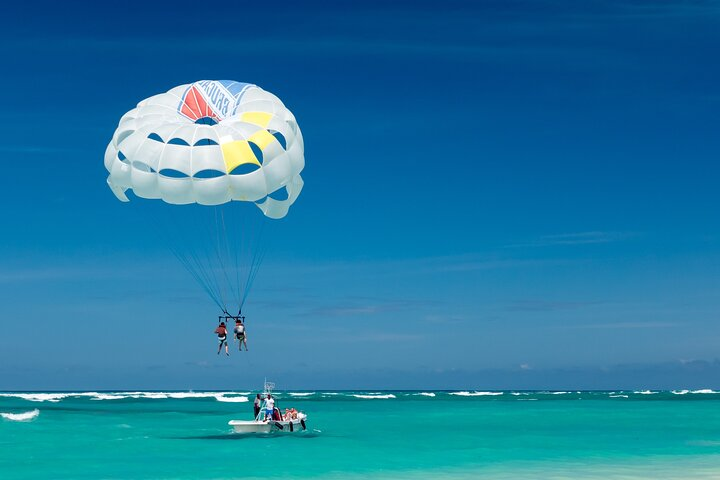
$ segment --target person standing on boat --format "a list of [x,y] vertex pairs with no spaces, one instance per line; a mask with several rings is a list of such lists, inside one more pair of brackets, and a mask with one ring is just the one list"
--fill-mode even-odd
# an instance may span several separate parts
[[229,352],[227,340],[227,329],[224,322],[221,322],[219,326],[215,329],[215,333],[218,335],[219,345],[217,354],[219,355],[224,343],[225,347],[226,355],[229,356]]
[[254,402],[254,418],[257,419],[260,413],[261,409],[262,402],[262,398],[261,394],[257,394],[255,399]]
[[268,394],[265,400],[265,418],[266,422],[269,418],[271,419],[273,415],[274,409],[275,401],[271,394]]

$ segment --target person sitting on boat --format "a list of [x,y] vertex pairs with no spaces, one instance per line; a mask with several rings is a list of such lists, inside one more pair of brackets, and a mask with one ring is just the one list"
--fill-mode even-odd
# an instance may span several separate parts
[[289,408],[291,409],[285,409],[285,413],[284,418],[286,420],[297,419],[297,410],[293,408]]
[[265,420],[271,419],[273,414],[275,401],[271,394],[268,394],[265,400]]
[[262,398],[261,394],[257,394],[255,399],[254,402],[254,418],[256,418],[257,419],[260,413],[262,402]]
[[238,318],[235,323],[234,332],[234,339],[239,342],[239,351],[243,351],[242,350],[243,343],[246,351],[248,350],[246,340],[246,332],[245,327],[242,320]]
[[217,354],[219,355],[224,343],[225,347],[226,355],[230,356],[229,355],[229,351],[227,341],[227,329],[224,322],[221,322],[219,326],[215,329],[215,333],[218,335],[219,345]]

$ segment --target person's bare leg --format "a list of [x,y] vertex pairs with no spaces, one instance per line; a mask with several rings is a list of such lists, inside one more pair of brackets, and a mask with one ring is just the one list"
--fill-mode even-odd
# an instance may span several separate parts
[[247,337],[243,338],[243,343],[245,347],[245,350],[248,351],[247,342],[246,338]]

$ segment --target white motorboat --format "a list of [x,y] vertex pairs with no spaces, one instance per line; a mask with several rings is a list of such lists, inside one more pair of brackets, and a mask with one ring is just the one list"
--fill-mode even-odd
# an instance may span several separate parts
[[268,395],[271,395],[275,386],[274,383],[266,381],[264,385],[263,400],[260,411],[255,419],[251,420],[232,420],[227,423],[233,427],[235,433],[246,434],[266,434],[276,432],[290,433],[299,432],[306,430],[306,424],[307,416],[304,412],[299,412],[293,409],[284,416],[280,413],[279,409],[275,408],[275,419],[266,418],[267,403],[266,402]]
[[304,431],[306,428],[306,414],[299,412],[296,418],[285,420],[239,420],[232,420],[227,423],[233,427],[235,433],[247,434],[270,433],[277,432],[290,433]]

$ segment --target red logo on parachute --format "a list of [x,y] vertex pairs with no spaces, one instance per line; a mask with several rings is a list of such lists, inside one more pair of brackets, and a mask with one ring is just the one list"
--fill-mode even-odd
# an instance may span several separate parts
[[180,107],[180,113],[192,120],[197,121],[201,119],[211,119],[216,123],[222,119],[212,108],[198,89],[193,85],[186,92]]

